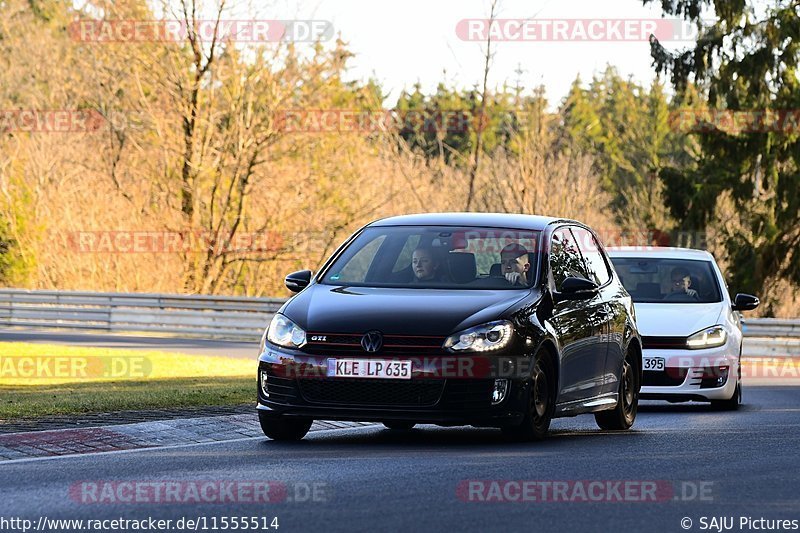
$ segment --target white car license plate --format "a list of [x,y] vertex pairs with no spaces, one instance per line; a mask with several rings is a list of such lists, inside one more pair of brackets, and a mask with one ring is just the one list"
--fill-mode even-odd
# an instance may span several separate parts
[[663,371],[665,368],[665,359],[657,357],[643,357],[643,370],[648,371]]
[[411,379],[412,361],[399,361],[367,359],[337,359],[329,358],[327,361],[327,377],[373,378],[390,379]]

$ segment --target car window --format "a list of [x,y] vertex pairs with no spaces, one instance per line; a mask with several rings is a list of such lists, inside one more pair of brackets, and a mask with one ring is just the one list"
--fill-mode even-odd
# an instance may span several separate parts
[[527,280],[532,283],[537,264],[535,251],[538,247],[538,232],[511,230],[495,230],[491,229],[481,230],[477,230],[458,232],[454,233],[451,253],[471,254],[475,257],[478,276],[485,277],[502,277],[503,250],[516,249],[521,256],[515,257],[506,253],[505,257],[508,262],[528,263]]
[[413,251],[418,247],[421,235],[410,235],[406,240],[395,263],[393,270],[394,273],[400,272],[406,269],[411,264]]
[[595,236],[589,231],[583,228],[573,226],[572,231],[585,262],[589,277],[589,279],[601,286],[608,282],[611,276],[604,254]]
[[362,282],[366,279],[368,272],[376,257],[378,251],[386,236],[379,235],[369,241],[346,261],[338,273],[337,282],[343,283]]
[[553,233],[551,240],[549,259],[550,268],[556,288],[559,289],[564,280],[568,277],[577,277],[589,279],[586,268],[574,238],[568,228],[561,228]]
[[[321,283],[361,286],[388,286],[418,288],[422,287],[482,289],[524,288],[532,285],[538,275],[538,263],[539,231],[475,227],[444,227],[379,226],[367,228],[349,244],[323,273]],[[515,264],[507,267],[518,275],[506,277],[503,271],[503,261]]]
[[642,303],[712,303],[722,301],[719,284],[712,263],[706,260],[696,260],[649,257],[644,255],[640,257],[612,257],[611,260],[620,280],[635,302]]

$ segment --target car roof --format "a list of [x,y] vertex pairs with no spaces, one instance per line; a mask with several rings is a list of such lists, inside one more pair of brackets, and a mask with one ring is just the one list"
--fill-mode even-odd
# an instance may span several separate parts
[[622,246],[618,247],[609,247],[605,249],[610,257],[647,257],[677,259],[686,259],[714,261],[713,255],[707,251],[687,248],[669,247],[633,246]]
[[521,214],[495,213],[450,212],[448,213],[424,213],[395,216],[378,220],[369,224],[370,227],[381,226],[470,226],[536,230],[544,230],[549,224],[561,221],[574,223],[575,221],[553,217]]

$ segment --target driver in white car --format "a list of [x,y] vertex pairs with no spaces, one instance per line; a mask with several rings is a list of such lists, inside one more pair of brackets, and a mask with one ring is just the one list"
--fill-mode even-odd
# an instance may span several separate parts
[[689,273],[684,267],[676,267],[671,274],[671,292],[667,295],[666,299],[671,299],[677,297],[686,296],[695,299],[700,299],[697,291],[691,288],[691,278]]

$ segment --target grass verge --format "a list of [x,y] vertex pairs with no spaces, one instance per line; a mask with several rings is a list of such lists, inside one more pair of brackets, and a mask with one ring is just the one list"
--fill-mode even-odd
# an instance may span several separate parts
[[43,344],[0,342],[0,422],[20,418],[35,418],[57,415],[148,409],[235,405],[255,401],[255,376],[257,364],[255,360],[154,351],[74,347]]

